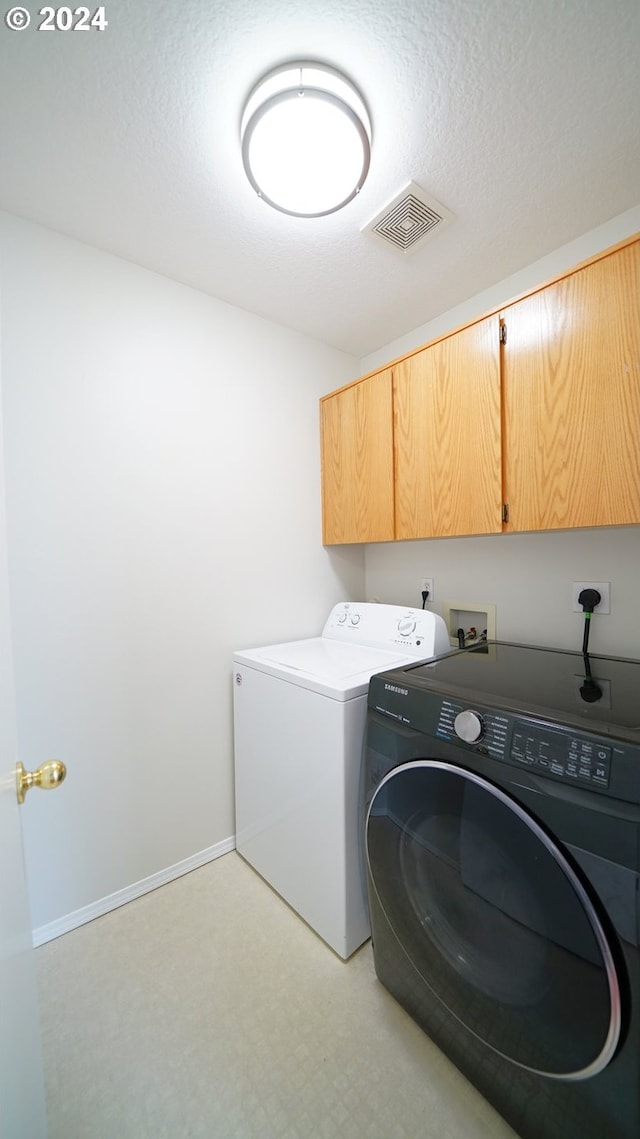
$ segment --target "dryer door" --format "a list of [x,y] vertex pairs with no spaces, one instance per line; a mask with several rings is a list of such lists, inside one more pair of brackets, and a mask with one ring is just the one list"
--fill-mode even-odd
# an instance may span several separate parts
[[451,764],[427,760],[408,763],[392,770],[378,786],[367,815],[366,840],[369,884],[390,926],[421,979],[454,1017],[495,1052],[523,1068],[561,1079],[585,1079],[603,1069],[614,1054],[621,1031],[620,989],[614,958],[602,920],[580,876],[548,834],[517,802],[480,776]]

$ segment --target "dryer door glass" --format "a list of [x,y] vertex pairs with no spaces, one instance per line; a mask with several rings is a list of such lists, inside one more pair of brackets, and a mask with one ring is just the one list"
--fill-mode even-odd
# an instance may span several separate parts
[[581,1079],[599,1072],[611,1059],[620,1036],[620,992],[613,954],[600,917],[578,873],[538,823],[514,800],[478,775],[439,761],[418,761],[394,769],[379,785],[368,812],[366,839],[370,888],[423,983],[469,1030],[502,1056],[530,1070],[561,1078]]

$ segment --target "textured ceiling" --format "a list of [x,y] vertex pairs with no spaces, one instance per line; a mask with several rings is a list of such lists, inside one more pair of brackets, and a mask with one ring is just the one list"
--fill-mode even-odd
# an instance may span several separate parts
[[[365,355],[594,227],[640,202],[640,4],[633,0],[329,0],[106,0],[106,32],[39,32],[35,5],[31,27],[19,32],[0,26],[0,206],[353,353]],[[338,214],[322,219],[292,219],[260,203],[244,177],[238,138],[243,99],[264,71],[293,58],[316,58],[340,68],[356,82],[370,105],[374,134],[371,173],[359,197]],[[455,214],[455,220],[407,259],[359,231],[412,179]]]

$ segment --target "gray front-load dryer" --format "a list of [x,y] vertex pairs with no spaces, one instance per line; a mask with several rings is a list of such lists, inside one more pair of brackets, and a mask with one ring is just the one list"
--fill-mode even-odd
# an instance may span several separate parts
[[640,1134],[640,948],[638,904],[640,877],[640,662],[592,656],[586,666],[582,654],[494,642],[416,667],[408,666],[372,678],[369,690],[365,753],[363,818],[374,960],[379,979],[524,1139],[637,1139]]

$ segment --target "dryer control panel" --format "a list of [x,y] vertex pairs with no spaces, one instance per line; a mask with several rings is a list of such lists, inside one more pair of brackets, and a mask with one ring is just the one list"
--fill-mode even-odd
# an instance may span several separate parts
[[537,768],[542,772],[561,777],[573,782],[608,787],[610,779],[612,749],[610,745],[576,735],[516,722],[510,751],[510,758],[526,766]]
[[578,734],[535,724],[529,721],[513,719],[503,714],[461,708],[458,704],[443,699],[438,726],[438,734],[447,737],[456,736],[464,742],[475,745],[476,752],[501,760],[512,760],[527,767],[536,768],[543,774],[550,774],[578,783],[596,784],[606,788],[609,784],[612,746]]
[[441,704],[436,733],[440,738],[457,739],[474,746],[476,752],[503,761],[513,761],[519,765],[578,784],[608,788],[610,779],[612,749],[610,744],[560,728],[554,728],[531,721],[485,710],[465,708],[459,703],[444,699]]
[[466,755],[498,762],[515,768],[526,769],[534,776],[547,778],[631,802],[640,804],[640,750],[633,745],[569,726],[520,713],[513,713],[480,703],[470,706],[461,698],[415,689],[406,679],[407,673],[400,670],[371,677],[368,707],[415,734],[416,754],[455,759],[464,765]]
[[581,688],[584,667],[582,654],[493,642],[484,655],[470,650],[456,651],[425,663],[407,665],[370,678],[368,709],[401,726],[403,738],[412,740],[412,753],[466,764],[500,779],[495,763],[529,775],[539,790],[541,779],[556,781],[582,795],[586,790],[640,807],[640,732],[637,695],[640,690],[640,661],[598,657],[597,676],[608,677],[609,687],[602,705],[583,700]]

